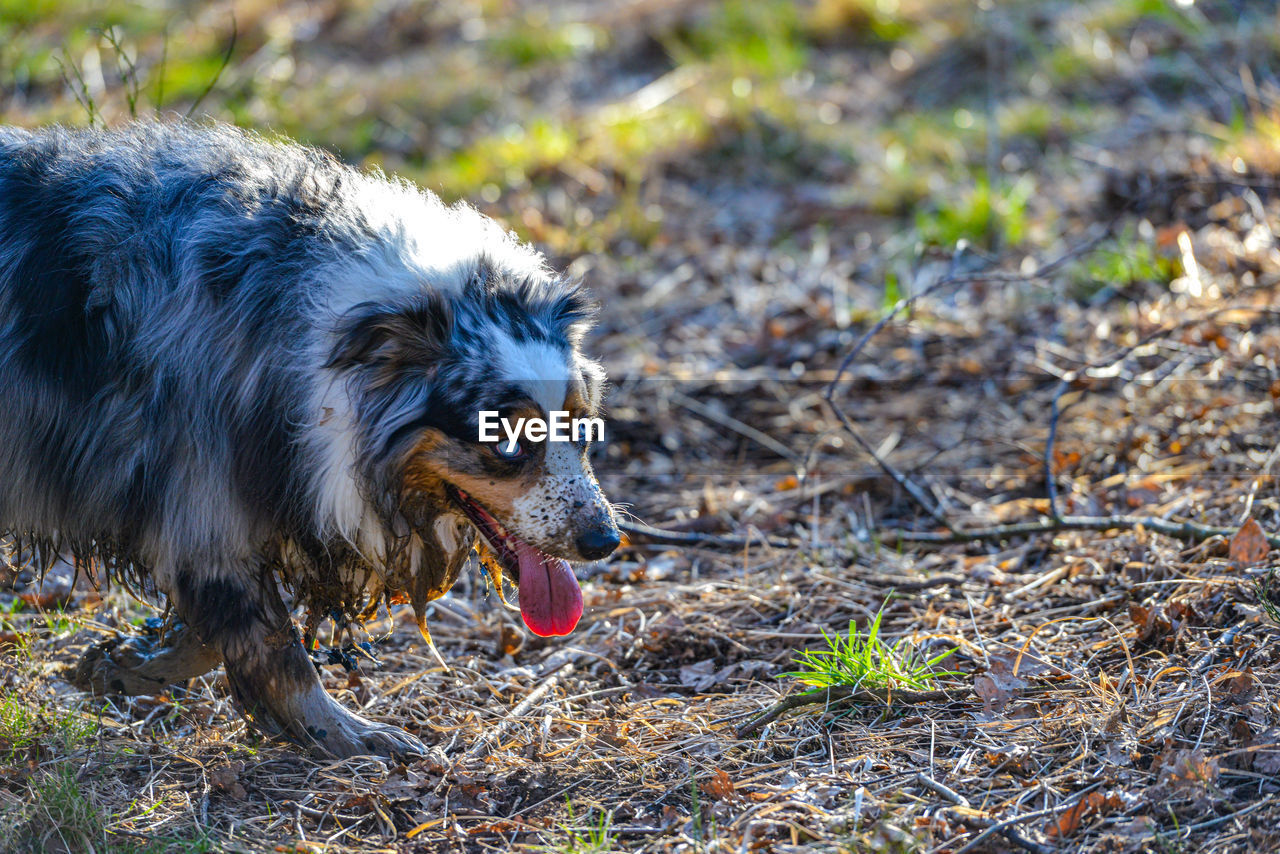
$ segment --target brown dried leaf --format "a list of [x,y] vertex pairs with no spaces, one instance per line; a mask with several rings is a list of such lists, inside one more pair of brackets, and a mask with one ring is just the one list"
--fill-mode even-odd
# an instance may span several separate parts
[[244,768],[244,763],[236,762],[229,765],[211,769],[209,773],[209,781],[214,789],[225,793],[237,800],[244,800],[247,796],[247,791],[238,779]]
[[705,691],[712,687],[717,681],[717,674],[716,661],[712,659],[705,659],[694,664],[682,666],[679,671],[679,678],[681,685],[692,688],[700,692]]
[[1171,790],[1187,793],[1200,793],[1214,785],[1219,773],[1219,764],[1217,758],[1207,758],[1201,750],[1181,750],[1165,758],[1160,775],[1160,784],[1167,785]]
[[1171,632],[1173,627],[1171,622],[1162,612],[1159,606],[1155,605],[1148,606],[1137,603],[1129,603],[1129,615],[1137,630],[1137,638],[1144,643],[1151,644],[1157,643]]
[[1102,796],[1095,792],[1083,798],[1059,815],[1055,820],[1051,820],[1046,830],[1046,834],[1051,837],[1064,838],[1073,834],[1079,829],[1086,815],[1090,811],[1091,799]]
[[1229,557],[1241,566],[1245,567],[1257,564],[1266,559],[1270,549],[1265,533],[1259,523],[1250,517],[1230,540]]
[[1095,791],[1090,793],[1057,817],[1056,821],[1051,821],[1045,833],[1052,837],[1064,838],[1076,832],[1086,819],[1096,816],[1101,816],[1125,806],[1123,798],[1115,792],[1104,793]]
[[991,672],[974,677],[974,692],[983,702],[984,710],[989,714],[1002,712],[1011,700],[1017,697],[1028,684],[1025,680],[1005,672],[1001,672],[994,667]]
[[1253,769],[1260,773],[1272,775],[1280,775],[1280,730],[1272,729],[1261,733],[1255,738],[1250,740],[1250,749],[1254,751],[1253,756]]
[[1256,681],[1251,668],[1243,671],[1235,670],[1225,672],[1214,679],[1212,683],[1214,687],[1221,686],[1226,696],[1237,702],[1241,702],[1248,698],[1254,691]]
[[726,772],[722,769],[716,769],[711,778],[704,783],[703,790],[714,798],[724,801],[736,799],[736,793],[734,784]]

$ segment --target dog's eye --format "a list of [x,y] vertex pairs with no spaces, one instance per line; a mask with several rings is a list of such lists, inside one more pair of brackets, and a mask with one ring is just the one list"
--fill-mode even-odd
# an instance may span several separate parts
[[526,450],[522,444],[518,442],[499,441],[492,446],[494,453],[499,457],[505,460],[517,460],[523,458],[526,454]]

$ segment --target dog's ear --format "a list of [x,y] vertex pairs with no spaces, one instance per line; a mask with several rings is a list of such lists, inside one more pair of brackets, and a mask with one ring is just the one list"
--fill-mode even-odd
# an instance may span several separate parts
[[598,307],[578,280],[559,279],[548,289],[544,305],[540,307],[539,313],[552,331],[564,337],[572,346],[577,347],[585,333],[591,328],[598,313]]
[[365,366],[394,371],[404,368],[419,368],[427,370],[447,353],[453,333],[454,323],[453,307],[447,298],[431,291],[406,304],[392,305],[376,303],[362,303],[351,309],[337,324],[335,343],[326,366],[331,368],[344,369]]

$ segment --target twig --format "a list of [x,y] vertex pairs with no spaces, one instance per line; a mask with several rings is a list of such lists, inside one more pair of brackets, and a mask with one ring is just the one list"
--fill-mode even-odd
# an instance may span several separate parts
[[66,57],[65,63],[62,57],[54,56],[54,60],[58,66],[64,83],[68,88],[77,102],[85,110],[89,126],[93,127],[99,116],[96,103],[79,67],[64,48],[63,53]]
[[1192,319],[1164,326],[1144,336],[1134,343],[1062,375],[1052,397],[1047,439],[1042,456],[1042,464],[1045,476],[1050,518],[1057,520],[1060,516],[1057,485],[1054,470],[1054,450],[1060,417],[1067,407],[1061,407],[1061,399],[1072,386],[1082,377],[1117,368],[1122,362],[1138,350],[1161,338],[1188,328],[1202,325],[1223,313],[1241,311],[1260,313],[1271,313],[1269,309],[1233,305],[1218,308],[1205,314],[1198,314]]
[[733,549],[741,549],[751,544],[766,544],[774,548],[790,548],[796,545],[794,541],[771,538],[719,536],[694,532],[683,532],[671,531],[650,526],[643,523],[631,521],[618,523],[618,527],[632,540],[663,545]]
[[1210,649],[1203,654],[1189,669],[1193,672],[1202,672],[1213,664],[1219,650],[1230,647],[1241,630],[1247,626],[1250,621],[1247,620],[1231,627],[1220,635],[1217,640],[1212,643]]
[[129,56],[114,27],[110,27],[100,31],[100,37],[109,44],[113,51],[116,70],[121,79],[128,108],[131,119],[137,119],[137,108],[141,87],[139,82],[137,65]]
[[917,783],[939,795],[954,805],[971,808],[970,801],[950,788],[921,772],[916,772],[915,779]]
[[[954,805],[968,809],[972,809],[969,800],[945,785],[919,771],[915,776],[916,783],[933,792]],[[1039,854],[1047,854],[1051,849],[1027,839],[1010,826],[1000,831],[1005,838],[1024,849]],[[967,816],[965,820],[972,822],[979,822],[984,820],[976,817]]]
[[712,422],[729,429],[753,441],[787,460],[797,467],[803,466],[804,461],[790,448],[775,438],[735,418],[719,412],[703,403],[676,390],[670,390],[670,398],[679,405]]
[[[1198,542],[1217,536],[1230,537],[1236,533],[1236,528],[1202,525],[1187,521],[1176,521],[1153,517],[1125,515],[1105,516],[1068,516],[1056,518],[1042,517],[1034,521],[972,529],[953,529],[945,532],[890,529],[878,529],[881,540],[888,543],[910,543],[936,545],[980,541],[998,541],[1014,537],[1073,530],[1103,531],[1108,530],[1131,530],[1140,526],[1164,535]],[[1280,536],[1268,534],[1266,538],[1271,547],[1280,548]]]
[[220,65],[207,85],[192,103],[184,116],[188,119],[193,115],[200,105],[216,86],[229,63],[238,39],[238,27],[234,12],[231,16],[231,32],[229,41],[221,59]]
[[954,853],[963,854],[973,849],[986,838],[996,833],[1002,833],[1016,825],[1033,819],[1052,815],[1070,808],[1078,803],[1089,793],[1102,785],[1101,781],[1089,786],[1080,792],[1066,804],[1057,804],[1051,807],[1026,813],[997,822],[988,827]]
[[579,660],[587,656],[581,650],[566,649],[553,654],[545,663],[541,677],[542,681],[494,727],[487,730],[482,738],[475,742],[465,755],[465,759],[475,759],[485,754],[491,745],[498,745],[509,729],[547,695],[558,683],[561,677],[571,673]]
[[899,576],[877,575],[860,577],[861,582],[881,587],[889,587],[898,592],[914,592],[941,586],[960,585],[969,580],[962,575],[942,574],[920,579],[909,579]]
[[923,691],[903,691],[855,686],[837,686],[790,695],[784,698],[755,717],[739,726],[735,731],[737,738],[744,738],[777,719],[790,710],[811,705],[827,705],[850,702],[875,702],[888,704],[894,701],[910,704],[933,702],[951,702],[963,699],[970,693],[941,690]]

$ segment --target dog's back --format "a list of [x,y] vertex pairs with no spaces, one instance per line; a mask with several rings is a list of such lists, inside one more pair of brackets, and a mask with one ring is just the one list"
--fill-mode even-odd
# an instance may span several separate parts
[[196,551],[232,547],[225,534],[286,529],[305,513],[304,488],[292,457],[300,451],[293,434],[307,420],[308,354],[314,312],[306,311],[309,276],[350,244],[329,208],[344,171],[326,155],[294,146],[276,146],[224,129],[144,125],[114,133],[56,130],[33,134],[9,129],[0,134],[0,374],[10,406],[0,428],[0,525],[15,533],[118,552],[133,559],[162,560],[159,550]]

